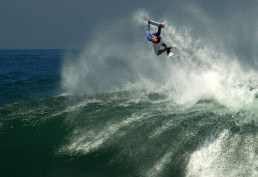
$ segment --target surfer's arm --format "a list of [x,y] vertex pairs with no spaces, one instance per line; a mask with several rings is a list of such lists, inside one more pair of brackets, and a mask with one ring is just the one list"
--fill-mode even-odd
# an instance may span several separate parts
[[159,36],[161,35],[161,26],[159,26],[158,29],[157,33],[154,35]]
[[148,33],[150,33],[150,23],[148,21],[147,32]]
[[150,32],[150,21],[148,21],[147,31],[146,36],[148,41],[151,41],[152,35]]

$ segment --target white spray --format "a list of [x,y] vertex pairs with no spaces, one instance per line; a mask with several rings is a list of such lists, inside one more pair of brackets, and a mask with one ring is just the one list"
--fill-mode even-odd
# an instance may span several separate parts
[[177,46],[174,50],[175,54],[174,58],[169,59],[165,56],[156,56],[152,50],[152,46],[145,38],[144,19],[150,15],[143,11],[137,11],[127,19],[124,19],[115,23],[110,26],[97,31],[93,41],[89,44],[85,51],[81,53],[79,58],[70,63],[65,63],[63,69],[63,86],[68,93],[75,94],[89,94],[101,92],[110,92],[119,91],[130,88],[135,89],[141,88],[151,92],[164,92],[177,103],[186,107],[190,107],[196,103],[199,99],[212,99],[234,111],[251,107],[255,104],[256,86],[258,83],[256,71],[244,71],[237,62],[237,58],[218,51],[214,45],[200,39],[196,39],[191,36],[188,29],[173,26],[167,19],[167,25],[162,34],[163,38],[170,44],[174,44]]

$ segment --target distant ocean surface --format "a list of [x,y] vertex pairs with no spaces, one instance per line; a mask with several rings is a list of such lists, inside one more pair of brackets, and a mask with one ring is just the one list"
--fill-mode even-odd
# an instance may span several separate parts
[[[170,96],[179,94],[170,89],[148,91],[144,88],[127,87],[123,90],[117,90],[92,94],[67,94],[62,88],[63,76],[70,84],[77,78],[82,78],[78,83],[85,78],[85,87],[90,83],[99,84],[107,80],[107,74],[112,73],[112,77],[120,78],[118,72],[124,72],[123,68],[130,68],[121,60],[113,58],[105,61],[98,61],[90,66],[85,63],[86,58],[79,61],[79,65],[69,65],[69,61],[79,57],[78,51],[48,50],[0,50],[0,177],[127,177],[150,176],[161,177],[209,177],[237,177],[256,176],[258,172],[258,156],[257,135],[258,131],[255,114],[244,108],[234,111],[230,110],[215,99],[199,99],[194,105],[186,107],[176,103]],[[73,68],[69,71],[65,70],[64,63]],[[183,95],[191,96],[191,89]],[[97,70],[97,66],[102,64],[102,70]],[[85,89],[81,84],[80,91]],[[93,63],[96,58],[91,58]],[[113,65],[108,65],[111,60]],[[126,70],[128,75],[130,70]],[[254,107],[256,103],[254,98]]]
[[0,50],[0,103],[1,105],[10,103],[14,103],[48,97],[56,95],[60,92],[60,72],[64,51],[60,50]]

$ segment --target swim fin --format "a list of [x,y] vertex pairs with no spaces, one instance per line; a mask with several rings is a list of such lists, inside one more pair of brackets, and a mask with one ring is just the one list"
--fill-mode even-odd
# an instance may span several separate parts
[[168,54],[168,57],[172,57],[173,55],[172,51],[171,53],[170,51]]

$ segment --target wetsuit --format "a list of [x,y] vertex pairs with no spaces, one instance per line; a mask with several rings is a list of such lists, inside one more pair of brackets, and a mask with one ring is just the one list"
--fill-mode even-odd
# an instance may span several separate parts
[[[151,32],[150,34],[150,24],[148,24],[147,31],[147,40],[153,42],[153,47],[156,54],[159,55],[166,51],[167,51],[167,54],[171,53],[170,52],[171,47],[167,47],[167,46],[163,41],[163,40],[160,35],[161,35],[161,26],[158,27],[158,31],[157,32],[152,34]],[[153,36],[156,36],[158,39],[157,43],[156,41],[155,43],[152,39]]]

